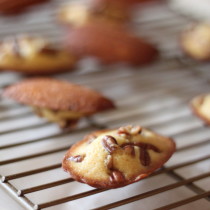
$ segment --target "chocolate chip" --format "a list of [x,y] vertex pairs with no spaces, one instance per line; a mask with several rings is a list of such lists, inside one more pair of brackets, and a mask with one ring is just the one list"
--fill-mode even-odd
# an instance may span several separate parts
[[123,174],[121,174],[123,173],[117,170],[113,170],[110,176],[110,181],[113,183],[121,183],[125,181],[125,178]]
[[85,156],[86,155],[75,155],[77,156],[72,156],[67,159],[74,162],[82,162],[84,160]]
[[111,136],[107,135],[103,137],[102,142],[103,147],[110,153],[112,153],[119,147],[115,138]]

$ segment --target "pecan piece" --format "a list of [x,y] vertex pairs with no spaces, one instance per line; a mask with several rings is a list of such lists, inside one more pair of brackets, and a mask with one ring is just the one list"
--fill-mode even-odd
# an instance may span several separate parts
[[130,134],[135,135],[140,134],[142,130],[143,129],[139,126],[135,126],[131,128]]
[[112,153],[119,147],[115,138],[111,136],[107,135],[103,137],[102,142],[103,147],[110,153]]
[[147,150],[151,149],[152,150],[158,153],[160,153],[160,150],[155,146],[151,144],[143,143],[138,143],[138,145],[140,148],[140,160],[142,165],[146,166],[150,165],[151,159]]
[[151,144],[147,143],[136,143],[135,146],[138,146],[144,149],[145,150],[149,150],[149,149],[154,151],[158,153],[162,152],[155,146]]
[[82,162],[84,160],[85,156],[86,155],[75,155],[77,156],[72,156],[67,159],[74,162]]
[[151,160],[149,155],[148,151],[143,148],[140,148],[140,159],[141,163],[143,166],[147,166],[150,165]]
[[113,167],[113,159],[111,155],[108,155],[105,161],[105,163],[108,169],[112,169]]
[[130,135],[130,131],[129,133],[131,127],[129,126],[125,126],[127,127],[120,127],[118,130],[118,134],[121,134]]
[[123,174],[121,174],[123,173],[117,170],[113,170],[110,176],[110,181],[113,183],[121,183],[125,181],[125,178]]
[[125,137],[128,136],[130,137],[132,135],[136,135],[141,133],[142,129],[140,126],[125,126],[127,127],[122,127],[118,129],[118,134],[120,135],[124,135]]
[[123,148],[126,154],[133,156],[135,156],[135,153],[134,146],[130,145],[127,145],[124,147]]
[[[149,149],[154,151],[155,152],[160,153],[161,151],[155,146],[151,144],[145,143],[126,143],[120,146],[123,148],[124,148],[128,146],[132,146],[132,147],[136,146],[140,148],[140,154],[139,158],[141,163],[143,166],[147,166],[150,165],[151,159],[147,150],[149,150]],[[134,156],[135,154],[135,149],[134,151]]]

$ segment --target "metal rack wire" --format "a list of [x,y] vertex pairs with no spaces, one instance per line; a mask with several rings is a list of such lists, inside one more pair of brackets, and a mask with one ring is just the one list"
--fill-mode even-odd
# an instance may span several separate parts
[[[179,50],[177,42],[177,37],[181,29],[188,23],[189,19],[180,16],[169,10],[165,4],[158,3],[144,8],[140,14],[136,17],[134,26],[136,33],[142,34],[160,47],[162,57],[155,63],[137,70],[133,70],[126,67],[100,67],[100,72],[95,65],[88,69],[84,65],[80,71],[73,73],[68,73],[55,76],[77,83],[87,85],[100,91],[115,100],[118,106],[117,110],[96,115],[90,121],[84,120],[74,131],[62,132],[53,124],[48,123],[34,115],[29,108],[18,105],[5,99],[0,100],[0,186],[11,196],[27,209],[108,209],[112,208],[129,209],[136,209],[137,204],[144,209],[199,209],[206,210],[210,208],[210,141],[209,137],[210,131],[209,127],[204,126],[202,122],[191,113],[188,103],[193,96],[209,91],[209,64],[196,63],[184,57]],[[110,190],[96,189],[76,182],[60,169],[62,157],[71,144],[79,140],[88,133],[102,127],[117,127],[126,124],[139,124],[150,128],[164,135],[173,137],[177,144],[177,151],[169,162],[161,169],[152,174],[149,178],[121,189]],[[49,30],[42,32],[47,34],[55,41],[60,40],[62,33],[56,31],[56,25],[46,18],[40,30],[39,26],[41,19],[36,22],[25,21],[22,26],[30,32],[40,32],[47,24]],[[5,72],[0,75],[1,79],[0,84],[1,88],[23,78],[22,76]],[[0,31],[4,31],[0,36],[6,35],[18,29],[4,24],[9,20],[1,20]],[[55,0],[51,6],[59,4]],[[22,30],[20,25],[18,31]]]

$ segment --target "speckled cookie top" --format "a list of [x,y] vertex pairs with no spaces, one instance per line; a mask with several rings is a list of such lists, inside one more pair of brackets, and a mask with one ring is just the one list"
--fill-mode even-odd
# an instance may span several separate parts
[[67,171],[77,180],[98,188],[117,188],[137,181],[147,176],[155,170],[160,167],[168,160],[175,150],[175,144],[171,139],[161,136],[139,126],[128,126],[113,130],[109,130],[96,132],[91,134],[81,141],[72,146],[68,152],[67,152],[63,161],[63,168]]
[[86,87],[75,84],[69,83],[65,81],[58,80],[50,78],[37,78],[35,79],[30,79],[23,81],[19,83],[6,88],[4,91],[3,95],[16,100],[21,103],[42,108],[47,108],[56,111],[65,110],[74,111],[85,114],[91,114],[96,112],[114,108],[114,103],[110,100],[99,93]]

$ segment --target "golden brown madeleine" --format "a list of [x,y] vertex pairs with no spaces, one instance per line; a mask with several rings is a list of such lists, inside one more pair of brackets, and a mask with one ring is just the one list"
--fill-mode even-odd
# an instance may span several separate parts
[[191,104],[190,104],[193,111],[196,115],[208,124],[210,125],[210,93],[206,94],[204,94],[197,96],[192,99]]
[[118,129],[110,130],[103,130],[92,133],[71,147],[66,154],[63,160],[62,166],[65,171],[69,172],[72,177],[76,180],[90,185],[97,188],[115,188],[124,186],[138,181],[146,177],[159,168],[171,157],[175,150],[175,143],[169,138],[157,134],[145,128],[138,126],[126,126]]
[[204,23],[199,23],[201,24],[196,24],[190,27],[182,33],[181,38],[181,45],[185,53],[189,55],[193,58],[197,60],[209,60],[210,58],[210,24]]
[[19,83],[6,88],[3,93],[4,96],[14,99],[20,103],[28,105],[34,107],[36,112],[43,117],[46,117],[49,121],[56,122],[62,127],[68,127],[72,123],[83,117],[92,115],[92,114],[114,108],[114,103],[109,99],[103,96],[99,93],[91,89],[76,84],[72,84],[65,81],[58,80],[50,78],[37,78],[35,79],[30,79],[23,81]]
[[99,59],[103,63],[107,64],[120,62],[127,63],[131,65],[138,65],[150,63],[152,61],[157,57],[157,49],[152,45],[148,43],[144,40],[140,38],[135,36],[127,31],[123,26],[118,25],[113,25],[108,23],[104,24],[94,23],[90,23],[83,26],[75,28],[69,31],[68,35],[67,42],[68,47],[74,51],[77,55],[81,57],[86,56],[93,56]]
[[29,7],[36,4],[42,3],[47,1],[49,0],[0,0],[0,13],[7,15],[14,15],[22,12],[28,8]]
[[19,36],[20,37],[6,39],[0,43],[0,70],[10,70],[26,74],[42,75],[47,74],[51,74],[58,73],[71,70],[75,67],[77,60],[76,56],[71,53],[70,50],[68,52],[65,50],[55,48],[43,38],[39,37]]
[[121,18],[117,18],[110,16],[106,15],[102,13],[95,12],[89,5],[85,5],[77,2],[76,3],[72,3],[61,7],[58,13],[57,18],[59,21],[60,22],[69,25],[67,26],[71,26],[75,27],[84,25],[87,23],[95,22],[99,22],[102,24],[107,21],[113,24],[122,24],[126,23],[130,20],[128,17],[123,19]]

